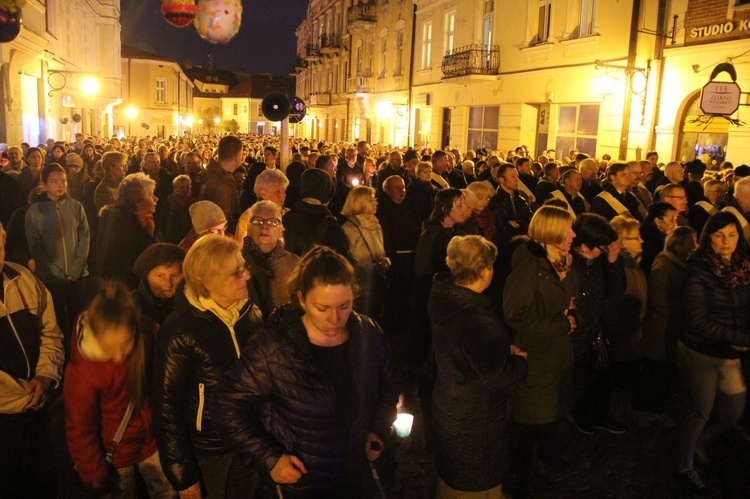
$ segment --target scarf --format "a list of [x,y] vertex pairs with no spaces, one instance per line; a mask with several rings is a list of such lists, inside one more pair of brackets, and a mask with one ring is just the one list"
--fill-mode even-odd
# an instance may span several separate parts
[[729,261],[717,254],[712,250],[708,250],[705,255],[704,258],[708,265],[711,272],[718,277],[724,287],[733,288],[750,284],[750,261],[736,250]]
[[273,269],[271,263],[273,261],[278,245],[273,248],[269,253],[263,253],[258,247],[247,235],[244,239],[243,247],[243,251],[246,251],[250,255],[253,262],[267,272],[270,279],[274,279]]
[[567,274],[571,271],[572,265],[572,257],[569,252],[563,252],[556,248],[545,244],[545,246],[547,253],[547,257],[560,278],[560,280],[564,280]]

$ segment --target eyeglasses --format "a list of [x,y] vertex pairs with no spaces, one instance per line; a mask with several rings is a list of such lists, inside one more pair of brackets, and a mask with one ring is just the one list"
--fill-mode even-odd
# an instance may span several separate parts
[[281,224],[281,220],[277,218],[270,218],[254,217],[250,219],[250,224],[257,226],[262,226],[266,225],[270,227],[277,227]]
[[222,274],[232,277],[236,279],[243,279],[245,276],[245,274],[250,275],[250,270],[249,266],[246,264],[241,267],[237,269],[233,272],[231,272],[227,274]]

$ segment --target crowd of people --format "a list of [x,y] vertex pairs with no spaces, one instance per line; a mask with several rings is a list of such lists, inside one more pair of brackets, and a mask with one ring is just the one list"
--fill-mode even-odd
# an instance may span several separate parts
[[4,147],[0,182],[1,262],[0,437],[5,447],[0,468],[0,487],[15,497],[54,497],[54,461],[50,460],[45,401],[60,387],[65,399],[66,442],[82,485],[91,492],[136,498],[140,488],[151,497],[370,497],[370,465],[382,454],[398,409],[404,373],[419,384],[425,438],[437,461],[436,497],[525,497],[570,467],[559,431],[564,421],[583,433],[623,434],[629,426],[675,428],[675,478],[688,492],[709,498],[714,492],[701,475],[707,443],[744,414],[750,334],[750,167],[660,160],[655,151],[639,161],[613,161],[572,150],[562,159],[551,149],[533,159],[525,145],[509,151],[414,148],[291,140],[292,162],[281,165],[277,137],[249,135],[108,139],[75,135],[75,141]]

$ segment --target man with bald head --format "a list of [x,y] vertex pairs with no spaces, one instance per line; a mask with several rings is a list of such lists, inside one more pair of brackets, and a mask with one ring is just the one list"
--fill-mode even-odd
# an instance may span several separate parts
[[741,224],[745,238],[750,243],[750,177],[744,177],[734,183],[734,195],[732,199],[726,207],[721,211],[727,211],[735,215]]
[[579,166],[579,171],[582,177],[582,184],[580,192],[589,203],[592,203],[594,199],[602,190],[597,178],[598,170],[598,166],[597,161],[591,158],[583,159]]
[[664,177],[659,182],[654,192],[654,200],[662,200],[660,193],[664,186],[671,184],[685,185],[685,176],[683,167],[681,163],[677,161],[673,161],[666,164],[664,168]]

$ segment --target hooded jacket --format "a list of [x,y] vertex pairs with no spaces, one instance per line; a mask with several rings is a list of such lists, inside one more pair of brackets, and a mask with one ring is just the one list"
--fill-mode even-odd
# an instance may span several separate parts
[[[87,490],[98,491],[106,484],[110,471],[104,456],[112,449],[112,442],[130,401],[128,383],[129,359],[119,364],[111,361],[102,351],[85,316],[79,316],[72,337],[71,356],[64,383],[65,400],[73,402],[65,405],[66,442],[80,479]],[[113,467],[120,468],[130,466],[145,460],[156,452],[156,444],[151,423],[151,408],[147,399],[140,408],[134,410],[121,440],[113,454]],[[152,340],[144,337],[146,349],[146,365],[150,365]]]
[[267,328],[252,338],[246,346],[240,359],[224,377],[215,392],[211,415],[224,440],[242,460],[246,467],[255,466],[267,477],[283,453],[293,453],[303,462],[308,471],[296,484],[280,485],[286,495],[297,497],[319,497],[341,492],[348,483],[361,477],[366,465],[365,443],[369,431],[385,437],[396,416],[396,405],[400,388],[396,381],[388,345],[380,328],[369,318],[352,311],[346,326],[349,333],[348,359],[357,396],[356,416],[347,434],[337,402],[333,383],[317,363],[299,311],[288,303],[277,309],[268,321]]
[[28,209],[25,218],[26,234],[30,253],[36,262],[36,275],[43,281],[48,282],[53,279],[65,280],[69,275],[77,279],[88,275],[87,262],[90,240],[89,228],[83,205],[65,194],[56,201],[50,200],[46,193],[42,193]]
[[491,489],[501,484],[507,464],[510,445],[507,429],[507,399],[515,387],[527,376],[527,365],[524,358],[510,355],[510,333],[499,317],[492,313],[489,298],[452,282],[448,274],[438,274],[435,278],[430,297],[429,310],[433,334],[432,344],[437,370],[432,402],[432,416],[435,432],[437,470],[440,478],[452,488],[465,491],[481,491]]
[[183,490],[198,482],[201,476],[195,455],[219,455],[228,453],[229,449],[222,444],[208,409],[208,402],[220,378],[240,356],[240,351],[252,334],[262,326],[260,311],[249,301],[240,302],[228,310],[221,310],[212,300],[199,297],[186,285],[183,292],[175,296],[175,310],[166,318],[159,331],[155,354],[152,404],[154,408],[154,424],[162,468],[167,478],[177,490]]

